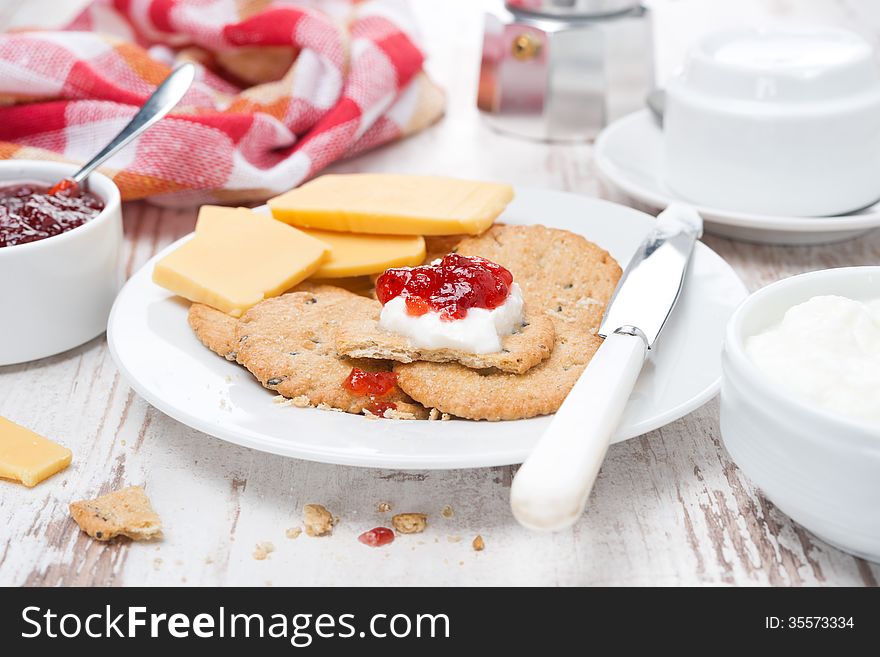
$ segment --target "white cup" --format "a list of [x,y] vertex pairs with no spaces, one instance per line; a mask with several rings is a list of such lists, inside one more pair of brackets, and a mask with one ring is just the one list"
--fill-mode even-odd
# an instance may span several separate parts
[[[122,224],[119,190],[110,179],[98,173],[89,175],[89,190],[102,199],[106,207],[97,217],[74,229],[39,241],[0,248],[0,366],[24,362],[57,354],[86,342],[104,331],[112,304],[121,284]],[[70,164],[41,161],[12,160],[0,162],[0,186],[23,181],[39,181],[50,185],[74,173],[78,167]]]
[[870,44],[854,33],[834,28],[793,26],[762,29],[744,28],[717,33],[706,38],[689,52],[682,70],[668,83],[664,117],[665,181],[675,193],[699,205],[758,214],[784,216],[829,216],[861,209],[880,199],[880,71]]

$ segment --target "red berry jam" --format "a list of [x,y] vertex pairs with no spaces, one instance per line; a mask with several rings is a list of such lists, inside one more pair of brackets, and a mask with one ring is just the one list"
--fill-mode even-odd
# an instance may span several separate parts
[[393,392],[396,386],[397,374],[393,372],[384,371],[370,372],[354,367],[343,383],[343,387],[355,394],[369,397],[371,401],[366,407],[369,412],[380,417],[388,410],[397,410],[395,402],[376,400]]
[[68,180],[54,186],[55,193],[46,186],[36,183],[19,183],[0,187],[0,247],[12,246],[37,241],[63,233],[78,227],[97,216],[104,208],[104,203],[94,194],[80,190],[76,184]]
[[383,305],[393,298],[400,296],[404,298],[408,314],[415,316],[423,315],[430,311],[438,312],[443,320],[452,320],[464,318],[469,308],[493,309],[502,305],[508,297],[513,280],[511,272],[502,266],[480,257],[448,254],[437,264],[408,268],[395,268],[386,270],[376,282],[376,295]]
[[387,395],[396,387],[397,373],[385,371],[372,372],[368,372],[354,366],[343,384],[346,389],[356,394],[373,397],[379,397]]
[[393,530],[385,527],[377,527],[361,534],[358,538],[359,541],[364,544],[373,547],[379,547],[392,543],[395,537]]

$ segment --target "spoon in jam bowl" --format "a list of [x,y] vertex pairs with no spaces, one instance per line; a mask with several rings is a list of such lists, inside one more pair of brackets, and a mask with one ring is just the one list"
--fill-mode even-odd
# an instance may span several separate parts
[[179,102],[190,87],[194,79],[196,69],[192,64],[186,63],[173,70],[155,90],[129,122],[103,149],[69,178],[64,178],[49,189],[49,194],[58,194],[77,195],[84,186],[90,173],[162,118]]

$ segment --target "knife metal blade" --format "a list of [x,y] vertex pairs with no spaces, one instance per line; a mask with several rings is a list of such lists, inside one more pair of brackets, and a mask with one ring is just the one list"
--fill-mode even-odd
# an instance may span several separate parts
[[605,311],[598,333],[603,339],[614,332],[640,335],[651,349],[679,298],[685,274],[696,242],[702,236],[702,219],[692,207],[681,204],[673,204],[658,215],[656,225],[637,250],[627,266]]

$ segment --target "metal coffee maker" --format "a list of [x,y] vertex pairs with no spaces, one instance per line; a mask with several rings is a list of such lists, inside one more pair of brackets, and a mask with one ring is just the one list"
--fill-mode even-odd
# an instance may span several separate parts
[[486,15],[477,105],[493,127],[504,132],[547,141],[591,140],[608,122],[642,107],[653,84],[653,44],[650,12],[637,0],[508,0],[492,7]]

